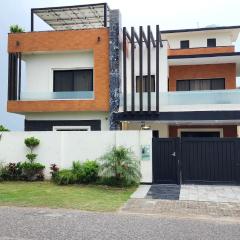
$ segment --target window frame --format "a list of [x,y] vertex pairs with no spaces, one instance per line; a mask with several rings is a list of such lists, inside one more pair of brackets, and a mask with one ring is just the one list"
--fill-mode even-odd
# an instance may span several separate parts
[[[180,49],[190,49],[190,40],[180,40]],[[184,43],[189,43],[187,45],[189,46],[187,47],[183,47],[182,43],[183,44]]]
[[219,132],[220,138],[223,138],[224,134],[223,132],[223,128],[179,128],[178,127],[177,134],[180,139],[181,137],[182,132]]
[[93,91],[92,91],[94,94],[95,90],[95,85],[94,68],[92,67],[88,67],[84,68],[52,68],[51,71],[52,78],[50,79],[52,79],[51,84],[51,91],[53,92],[57,92],[55,91],[54,90],[54,71],[71,71],[86,70],[92,70],[93,86]]
[[91,126],[53,126],[53,131],[57,131],[55,132],[60,131],[58,132],[70,130],[72,131],[77,130],[75,131],[87,129],[84,131],[91,131]]
[[[207,47],[212,48],[217,47],[217,43],[216,38],[208,38],[207,41]],[[212,44],[208,43],[213,40],[214,42],[214,46],[209,46]]]

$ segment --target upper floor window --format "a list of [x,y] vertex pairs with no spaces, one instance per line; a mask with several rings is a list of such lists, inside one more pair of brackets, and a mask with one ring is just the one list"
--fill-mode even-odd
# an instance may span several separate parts
[[[144,75],[142,79],[142,91],[144,92],[148,92],[148,76],[146,75]],[[155,92],[155,75],[151,75],[150,86],[150,88],[151,92]],[[140,76],[136,76],[136,92],[140,92]]]
[[93,91],[93,70],[91,69],[85,69],[83,70],[54,70],[54,77],[53,90],[54,92],[73,91]]
[[207,39],[207,47],[216,47],[216,38],[209,38],[211,39]]
[[184,40],[180,41],[180,48],[182,49],[186,49],[190,47],[190,45],[189,40]]
[[183,80],[177,80],[177,84],[176,89],[178,91],[185,91],[204,90],[218,90],[225,89],[225,79],[223,78],[219,78],[217,79],[201,79]]

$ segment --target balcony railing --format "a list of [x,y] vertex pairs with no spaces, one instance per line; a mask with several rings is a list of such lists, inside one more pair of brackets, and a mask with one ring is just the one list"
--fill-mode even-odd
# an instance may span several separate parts
[[[177,110],[181,108],[191,107],[196,109],[200,106],[211,107],[209,106],[220,107],[225,107],[231,105],[235,105],[240,104],[240,89],[235,89],[233,90],[217,90],[195,91],[189,91],[167,92],[160,92],[159,97],[159,103],[160,111],[164,111],[164,110],[168,111],[170,109],[175,109]],[[156,93],[151,93],[151,111],[156,111]],[[147,111],[148,102],[148,98],[147,93],[143,92],[143,111]],[[139,93],[135,93],[135,110],[138,111],[139,109]],[[127,110],[130,111],[131,109],[131,94],[127,94]],[[123,96],[121,96],[120,102],[120,106],[123,107]]]
[[29,100],[33,101],[46,100],[68,100],[72,99],[87,100],[94,99],[94,92],[92,91],[70,91],[68,92],[21,92],[21,95],[20,100]]

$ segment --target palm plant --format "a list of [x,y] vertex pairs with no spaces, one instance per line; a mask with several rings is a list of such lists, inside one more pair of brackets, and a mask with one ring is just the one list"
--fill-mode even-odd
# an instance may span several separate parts
[[128,185],[135,184],[139,183],[141,177],[140,168],[140,161],[136,159],[136,158],[133,152],[129,149],[122,146],[118,147],[113,147],[110,152],[107,153],[100,158],[101,166],[100,164],[99,176],[106,179],[111,179],[117,183],[115,184]]

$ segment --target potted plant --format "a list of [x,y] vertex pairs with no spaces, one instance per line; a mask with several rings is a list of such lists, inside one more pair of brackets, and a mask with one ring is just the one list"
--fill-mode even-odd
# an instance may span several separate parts
[[11,25],[10,28],[10,32],[13,33],[20,33],[24,32],[24,29],[19,26],[20,25],[15,24],[13,25]]

